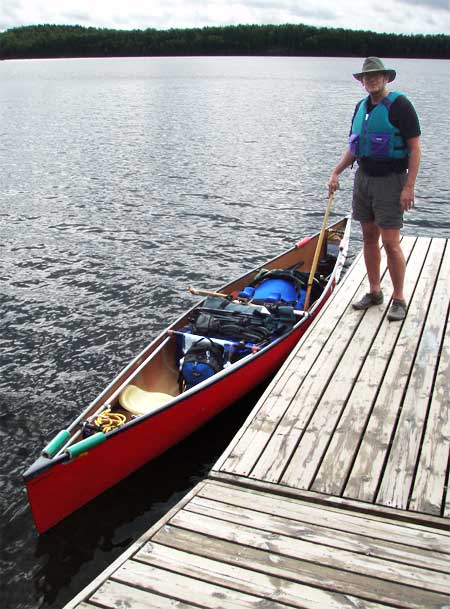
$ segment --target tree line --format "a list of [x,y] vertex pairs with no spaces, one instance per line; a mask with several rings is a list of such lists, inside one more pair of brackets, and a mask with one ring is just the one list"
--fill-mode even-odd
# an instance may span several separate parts
[[415,35],[389,34],[333,28],[316,27],[298,24],[280,25],[240,25],[234,26],[160,30],[150,28],[142,30],[125,30],[63,25],[41,25],[12,28],[0,33],[0,59],[82,57],[149,56],[224,55],[335,56],[369,56],[450,59],[450,35]]

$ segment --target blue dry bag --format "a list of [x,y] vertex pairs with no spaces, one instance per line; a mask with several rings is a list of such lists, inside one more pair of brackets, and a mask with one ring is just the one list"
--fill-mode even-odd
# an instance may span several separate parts
[[253,298],[254,302],[261,302],[275,303],[279,302],[290,303],[295,303],[298,298],[296,287],[294,281],[283,278],[268,278],[256,287]]

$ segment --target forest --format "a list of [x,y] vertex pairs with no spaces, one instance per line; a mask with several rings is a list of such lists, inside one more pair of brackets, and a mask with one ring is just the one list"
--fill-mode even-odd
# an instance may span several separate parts
[[0,59],[83,57],[155,56],[246,55],[299,56],[350,56],[360,57],[369,56],[450,59],[450,35],[422,35],[382,34],[369,31],[314,27],[300,24],[280,25],[248,25],[160,30],[150,28],[141,30],[124,30],[62,25],[41,25],[12,28],[0,33]]

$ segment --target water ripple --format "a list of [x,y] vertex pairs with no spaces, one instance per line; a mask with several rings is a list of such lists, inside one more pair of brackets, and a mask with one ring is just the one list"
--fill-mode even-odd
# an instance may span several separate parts
[[[0,481],[2,504],[0,568],[9,585],[1,598],[3,609],[59,609],[195,483],[224,449],[251,403],[205,432],[139,472],[40,538],[34,531],[20,476],[42,445],[78,413],[138,351],[194,301],[187,291],[189,285],[214,289],[288,247],[306,233],[320,230],[327,199],[326,185],[331,168],[343,151],[351,110],[360,92],[351,87],[351,60],[298,58],[214,58],[150,59],[0,62],[3,160],[0,175],[0,296],[2,352],[0,366],[0,433],[3,465]],[[428,62],[426,71],[415,61],[402,63],[398,86],[410,91],[423,121],[424,159],[418,182],[416,208],[406,218],[405,233],[450,237],[448,166],[449,117],[441,111],[446,101],[441,81],[449,79],[443,62]],[[341,187],[333,202],[331,220],[350,212],[351,171],[341,179]],[[331,118],[324,119],[323,100],[329,98],[329,86],[340,92]],[[362,246],[359,228],[354,226],[350,261]]]

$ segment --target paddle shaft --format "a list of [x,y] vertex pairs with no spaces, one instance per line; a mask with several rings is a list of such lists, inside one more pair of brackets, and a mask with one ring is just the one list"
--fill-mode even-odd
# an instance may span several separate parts
[[310,272],[307,287],[304,308],[306,312],[309,308],[309,304],[313,282],[319,259],[322,247],[325,234],[326,227],[328,222],[328,218],[333,198],[333,193],[331,193],[329,197],[324,217],[322,226],[317,245],[314,256],[313,261]]
[[195,295],[204,296],[216,296],[228,298],[230,296],[224,293],[216,292],[207,290],[197,289],[193,287],[189,287],[188,290],[191,294]]

